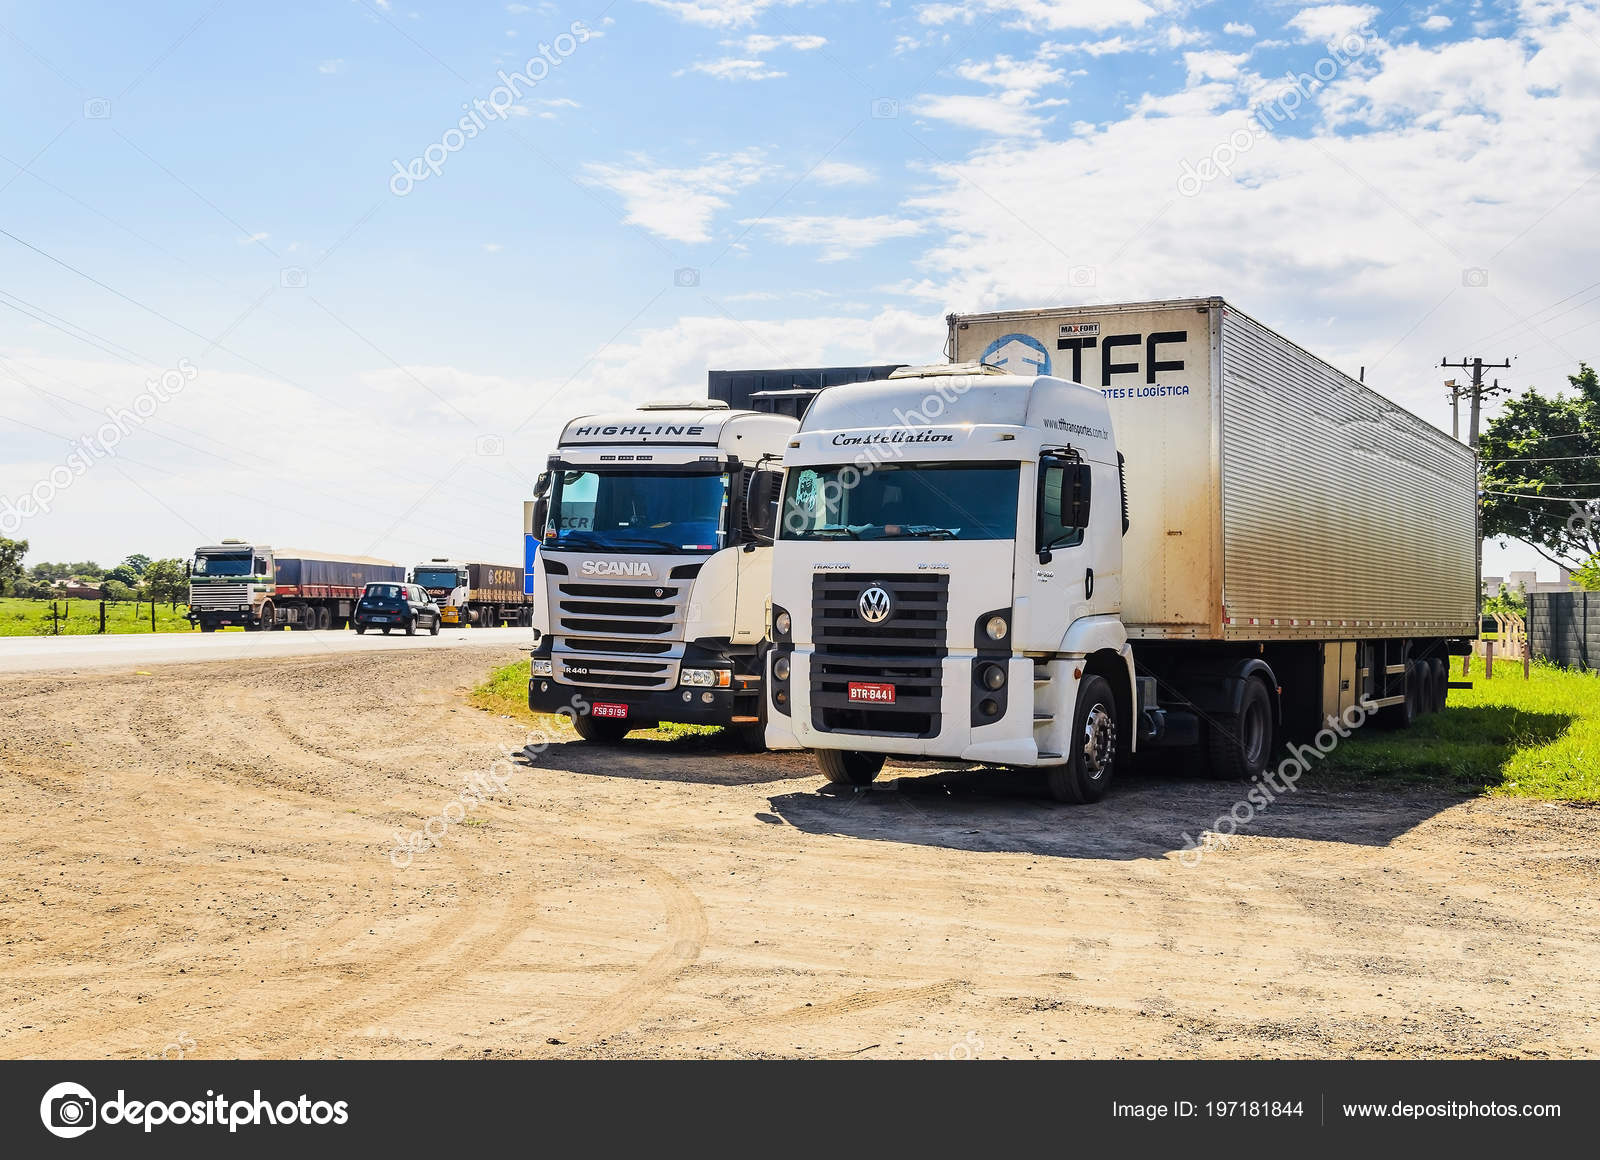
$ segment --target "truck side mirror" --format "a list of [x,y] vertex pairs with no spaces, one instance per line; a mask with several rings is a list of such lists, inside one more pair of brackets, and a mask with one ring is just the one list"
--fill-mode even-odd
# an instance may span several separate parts
[[745,502],[745,523],[754,541],[763,544],[773,543],[777,520],[777,506],[781,493],[783,476],[781,471],[757,470],[750,474],[746,487]]
[[530,525],[526,532],[534,537],[542,543],[548,517],[549,499],[547,495],[542,495],[533,503],[530,519]]
[[1091,466],[1077,461],[1045,456],[1040,459],[1036,533],[1036,547],[1040,563],[1050,563],[1054,549],[1076,546],[1082,543],[1089,522],[1091,499]]

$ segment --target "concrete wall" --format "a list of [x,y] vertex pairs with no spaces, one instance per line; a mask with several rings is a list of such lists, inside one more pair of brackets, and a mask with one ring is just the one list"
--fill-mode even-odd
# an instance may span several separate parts
[[1568,667],[1591,669],[1600,668],[1600,593],[1577,591],[1560,593],[1529,593],[1527,619],[1530,647],[1535,657],[1543,657]]

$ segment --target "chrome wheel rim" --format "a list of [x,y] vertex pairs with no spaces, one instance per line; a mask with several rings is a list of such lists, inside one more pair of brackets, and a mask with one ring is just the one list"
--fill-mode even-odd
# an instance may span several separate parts
[[1085,772],[1090,780],[1100,780],[1110,769],[1114,758],[1116,738],[1115,717],[1102,703],[1095,703],[1086,715],[1084,729],[1083,762]]

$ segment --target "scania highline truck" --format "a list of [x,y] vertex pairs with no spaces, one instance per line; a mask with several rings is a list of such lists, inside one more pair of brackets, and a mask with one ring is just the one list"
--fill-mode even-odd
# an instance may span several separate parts
[[1472,452],[1442,432],[1216,298],[950,317],[952,365],[902,369],[883,380],[821,391],[785,452],[786,485],[775,528],[767,744],[814,749],[830,781],[869,784],[889,755],[1045,768],[1053,795],[1068,802],[1096,801],[1137,747],[1192,747],[1188,762],[1230,779],[1262,775],[1282,741],[1377,719],[1397,726],[1445,704],[1448,656],[1464,653],[1477,629],[1475,466]]
[[590,741],[618,741],[631,730],[652,728],[662,721],[732,727],[745,745],[762,745],[762,681],[772,548],[749,530],[750,512],[775,509],[781,477],[781,456],[799,421],[789,416],[728,408],[723,402],[700,401],[652,403],[629,413],[581,416],[567,424],[525,511],[525,529],[532,545],[529,589],[535,596],[536,645],[531,656],[529,704],[533,711],[570,714],[581,737]]

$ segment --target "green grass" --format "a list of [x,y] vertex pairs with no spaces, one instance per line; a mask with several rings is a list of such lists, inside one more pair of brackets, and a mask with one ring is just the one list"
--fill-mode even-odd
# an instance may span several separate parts
[[[576,737],[570,725],[553,715],[532,712],[528,706],[529,663],[523,660],[496,669],[469,694],[469,703],[483,710],[540,726],[544,729]],[[682,743],[722,733],[719,727],[663,723],[658,729],[637,731],[629,736],[654,738]]]
[[[1446,711],[1417,719],[1408,731],[1388,732],[1372,721],[1331,753],[1301,784],[1380,783],[1432,787],[1493,796],[1600,801],[1600,673],[1566,670],[1539,661],[1533,665],[1530,679],[1524,680],[1521,663],[1497,662],[1493,679],[1484,678],[1482,659],[1473,658],[1470,690],[1451,690]],[[1452,658],[1451,680],[1461,680],[1461,659]]]
[[[56,626],[51,619],[51,601],[0,597],[0,635],[47,635],[56,633]],[[62,635],[96,634],[99,629],[99,601],[84,599],[58,600],[54,605],[67,616],[58,626]],[[106,633],[150,633],[150,603],[140,602],[136,618],[134,602],[106,605]],[[175,613],[168,604],[157,605],[156,632],[187,632],[195,630],[183,617],[186,607],[180,603]]]

